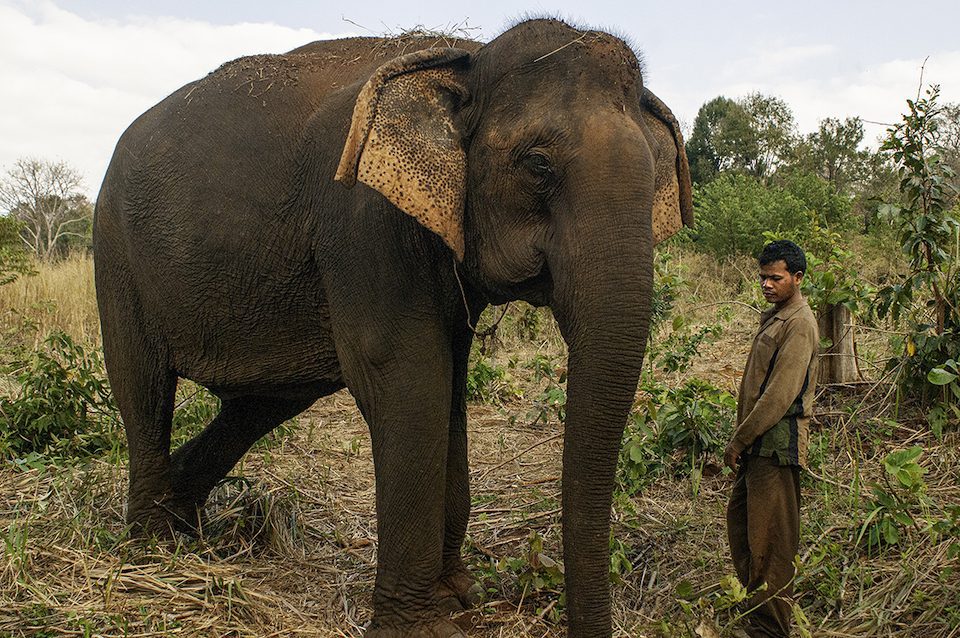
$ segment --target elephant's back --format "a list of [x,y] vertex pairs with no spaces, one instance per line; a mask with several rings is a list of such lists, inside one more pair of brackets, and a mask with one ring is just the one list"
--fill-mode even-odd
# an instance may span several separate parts
[[[481,45],[468,41],[448,42],[435,38],[406,36],[398,38],[353,38],[313,42],[284,54],[246,56],[227,62],[208,75],[181,88],[141,115],[122,135],[104,181],[100,197],[124,202],[113,212],[128,215],[127,223],[150,224],[151,218],[164,225],[189,211],[185,224],[195,222],[205,226],[227,218],[233,225],[246,221],[261,228],[263,218],[282,210],[303,177],[298,169],[305,152],[325,154],[337,161],[348,130],[354,100],[363,84],[379,66],[400,55],[430,47],[454,44],[474,51]],[[321,148],[312,140],[304,139],[311,128],[315,136],[319,119],[325,132]]]

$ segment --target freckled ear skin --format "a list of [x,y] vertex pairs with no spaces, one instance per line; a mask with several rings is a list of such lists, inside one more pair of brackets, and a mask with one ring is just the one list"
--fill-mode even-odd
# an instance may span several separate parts
[[657,158],[655,170],[655,192],[652,216],[654,243],[658,243],[672,236],[683,226],[692,226],[694,221],[690,177],[683,138],[677,121],[671,111],[648,89],[644,87],[642,99],[644,121],[654,136],[657,146]]
[[392,203],[442,238],[461,262],[464,254],[463,217],[466,182],[466,154],[453,118],[452,104],[467,93],[461,79],[463,64],[469,57],[468,51],[452,48],[425,49],[402,56],[380,67],[360,91],[335,179],[350,188],[358,180],[380,192]]

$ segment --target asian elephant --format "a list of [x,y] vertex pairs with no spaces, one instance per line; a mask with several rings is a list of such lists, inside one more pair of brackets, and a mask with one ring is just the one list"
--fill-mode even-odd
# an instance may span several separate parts
[[[617,37],[540,18],[520,23],[485,45],[469,42],[440,47],[434,38],[361,38],[316,42],[284,54],[243,57],[180,89],[139,117],[120,138],[97,200],[94,233],[96,284],[107,370],[124,421],[129,449],[128,521],[151,532],[194,523],[210,491],[258,439],[323,396],[348,387],[370,428],[375,466],[378,561],[369,636],[462,636],[447,614],[474,601],[475,586],[459,556],[470,509],[467,458],[465,380],[474,324],[486,305],[517,299],[551,307],[569,351],[562,491],[562,525],[570,636],[611,635],[608,565],[609,516],[620,439],[636,389],[648,332],[654,244],[692,221],[690,186],[681,132],[670,110],[645,87],[636,55]],[[203,432],[171,454],[169,445],[176,379],[193,379],[222,399],[222,410]]]

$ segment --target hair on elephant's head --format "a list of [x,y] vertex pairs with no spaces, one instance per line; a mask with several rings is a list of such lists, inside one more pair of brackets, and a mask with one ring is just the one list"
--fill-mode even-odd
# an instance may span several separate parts
[[444,240],[472,281],[494,302],[515,299],[550,305],[569,349],[563,476],[563,529],[568,608],[572,635],[609,635],[608,549],[609,515],[620,438],[636,389],[646,342],[652,290],[653,246],[692,221],[690,183],[681,132],[670,110],[644,85],[637,56],[623,41],[607,33],[576,29],[556,20],[531,20],[514,27],[473,53],[453,48],[429,49],[402,56],[382,66],[361,90],[336,178],[347,185],[362,180]]

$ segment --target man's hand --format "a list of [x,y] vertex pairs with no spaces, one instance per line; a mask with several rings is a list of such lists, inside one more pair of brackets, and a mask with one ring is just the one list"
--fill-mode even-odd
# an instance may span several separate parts
[[724,453],[724,463],[731,471],[736,472],[737,470],[737,462],[742,451],[741,447],[735,440],[731,440],[726,447]]

